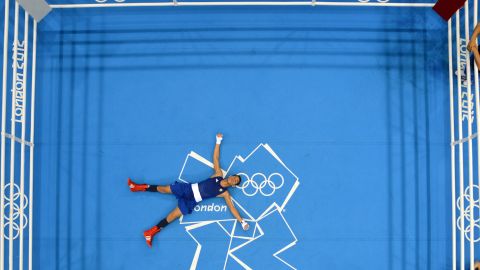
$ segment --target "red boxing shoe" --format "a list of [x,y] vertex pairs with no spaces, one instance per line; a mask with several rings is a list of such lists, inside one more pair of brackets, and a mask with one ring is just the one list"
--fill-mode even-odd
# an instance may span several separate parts
[[144,236],[146,240],[147,245],[151,248],[152,246],[153,237],[159,232],[161,231],[161,228],[155,226],[150,229],[144,232]]
[[146,191],[146,189],[150,186],[147,184],[137,184],[133,182],[129,177],[128,180],[128,185],[131,191],[133,192]]
[[150,185],[144,184],[138,184],[134,182],[129,178],[128,179],[128,186],[129,186],[131,191],[133,192],[140,191],[146,191],[149,186]]

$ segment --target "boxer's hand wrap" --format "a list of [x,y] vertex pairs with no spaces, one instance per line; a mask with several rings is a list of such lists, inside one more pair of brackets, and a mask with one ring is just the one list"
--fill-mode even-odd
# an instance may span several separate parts
[[249,228],[249,224],[244,220],[242,220],[241,223],[243,230],[247,231]]

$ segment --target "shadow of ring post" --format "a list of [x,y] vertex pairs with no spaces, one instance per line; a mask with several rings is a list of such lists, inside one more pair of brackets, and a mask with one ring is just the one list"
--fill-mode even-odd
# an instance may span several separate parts
[[4,243],[5,239],[4,234],[4,222],[5,218],[4,205],[5,200],[4,196],[5,182],[5,155],[6,113],[6,100],[7,74],[8,52],[9,21],[9,0],[5,0],[4,24],[3,63],[2,86],[2,108],[1,131],[1,139],[0,170],[0,227],[0,269],[4,269],[4,253],[5,255]]
[[33,182],[34,154],[34,132],[35,110],[35,97],[36,75],[36,54],[37,32],[37,23],[35,19],[33,19],[33,36],[32,61],[31,96],[31,105],[30,111],[31,115],[30,122],[30,152],[29,159],[30,157],[29,168],[29,215],[28,224],[29,228],[28,259],[28,269],[32,270],[33,262],[33,253],[32,255],[33,247],[32,249],[33,241],[33,189],[34,185]]
[[462,109],[461,111],[462,104],[461,81],[460,58],[460,15],[458,10],[456,13],[456,39],[457,81],[457,103],[458,117],[458,130],[459,150],[459,176],[460,206],[460,269],[463,270],[465,269],[465,248],[464,223],[464,188],[463,169],[464,171],[463,162],[463,142],[461,141],[463,138]]

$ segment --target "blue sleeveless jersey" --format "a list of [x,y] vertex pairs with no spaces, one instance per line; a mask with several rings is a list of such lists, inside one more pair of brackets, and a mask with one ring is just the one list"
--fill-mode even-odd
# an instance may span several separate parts
[[223,178],[221,177],[212,177],[214,178],[209,178],[205,180],[198,183],[199,191],[201,196],[203,200],[215,197],[221,194],[227,190],[227,188],[221,186],[220,183]]

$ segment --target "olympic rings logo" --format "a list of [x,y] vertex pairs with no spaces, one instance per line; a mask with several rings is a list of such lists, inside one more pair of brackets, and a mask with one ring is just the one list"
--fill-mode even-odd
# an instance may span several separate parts
[[[461,212],[457,219],[456,223],[458,230],[462,232],[462,219],[464,223],[463,232],[467,240],[470,241],[470,234],[473,229],[474,242],[480,241],[480,237],[479,233],[480,227],[480,217],[475,214],[473,218],[473,227],[472,229],[471,222],[470,212],[478,213],[480,210],[480,187],[477,185],[473,185],[473,191],[472,189],[473,198],[470,197],[470,187],[467,187],[464,191],[463,196],[459,196],[456,201],[457,209]],[[461,205],[462,199],[464,204],[464,210],[462,214],[461,210]]]
[[284,177],[279,173],[273,173],[268,176],[268,178],[262,173],[258,172],[258,173],[253,174],[251,178],[245,173],[236,173],[246,180],[242,181],[244,183],[240,187],[236,187],[241,189],[244,194],[249,197],[255,196],[259,191],[261,195],[267,197],[271,196],[284,185]]
[[[14,232],[13,239],[16,239],[19,235],[20,227],[19,223],[20,211],[20,207],[19,203],[20,197],[20,189],[18,185],[14,184],[13,202],[11,202],[10,197],[7,193],[7,191],[10,192],[10,182],[5,187],[3,192],[4,192],[6,202],[4,206],[4,237],[8,240],[10,240],[9,229],[8,227],[11,226]],[[24,193],[22,198],[23,202],[23,210],[27,209],[28,203],[28,198]],[[27,215],[23,212],[22,218],[24,219],[22,229],[26,228],[28,221]],[[10,212],[12,206],[13,212],[10,219]]]

